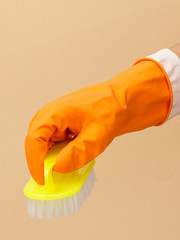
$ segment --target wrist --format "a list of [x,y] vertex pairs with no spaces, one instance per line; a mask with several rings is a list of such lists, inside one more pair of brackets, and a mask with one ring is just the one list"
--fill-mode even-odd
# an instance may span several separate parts
[[151,126],[154,126],[160,123],[164,123],[168,116],[171,104],[172,104],[169,86],[169,82],[167,80],[167,75],[162,71],[162,67],[152,60],[146,58],[142,58],[137,61],[128,69],[116,76],[111,82],[111,89],[113,89],[114,95],[116,99],[119,103],[119,111],[117,116],[118,124],[120,127],[117,132],[119,135],[130,132],[141,130]]
[[177,54],[179,54],[180,52],[180,44],[170,48],[165,48],[158,51],[146,57],[149,58],[150,58],[154,60],[162,66],[162,70],[166,72],[167,75],[171,85],[173,98],[173,102],[171,111],[167,120],[169,120],[180,113],[180,60]]

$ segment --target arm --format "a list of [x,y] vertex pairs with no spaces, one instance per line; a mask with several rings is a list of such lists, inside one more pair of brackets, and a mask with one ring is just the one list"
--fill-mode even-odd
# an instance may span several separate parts
[[84,88],[61,97],[51,102],[46,104],[39,110],[30,123],[25,143],[26,155],[28,166],[32,176],[39,184],[44,184],[44,159],[48,151],[53,144],[58,141],[63,141],[69,138],[69,134],[75,136],[71,142],[63,149],[57,157],[53,170],[64,173],[73,171],[82,167],[102,153],[115,137],[119,136],[126,133],[142,130],[148,127],[163,125],[167,120],[180,113],[180,63],[179,58],[172,50],[165,48],[149,56],[137,60],[134,64],[124,71],[104,82]]
[[173,51],[180,59],[180,43],[177,44],[169,48],[172,52]]

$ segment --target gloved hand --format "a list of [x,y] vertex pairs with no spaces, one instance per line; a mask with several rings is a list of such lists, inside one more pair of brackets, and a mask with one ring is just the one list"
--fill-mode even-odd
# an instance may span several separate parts
[[25,142],[26,157],[29,169],[32,176],[38,184],[44,184],[44,159],[50,147],[57,141],[64,141],[71,135],[76,137],[65,146],[58,156],[53,170],[59,172],[64,173],[73,171],[82,167],[102,153],[115,137],[129,132],[141,130],[148,127],[162,125],[167,119],[172,106],[172,92],[170,83],[167,75],[162,66],[154,60],[146,58],[142,58],[137,61],[129,68],[116,76],[105,82],[88,87],[79,90],[61,97],[56,100],[46,104],[37,113],[31,121],[29,127]]

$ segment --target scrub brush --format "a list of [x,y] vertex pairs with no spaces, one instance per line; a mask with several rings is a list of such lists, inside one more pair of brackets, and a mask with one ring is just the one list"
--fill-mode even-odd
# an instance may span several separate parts
[[61,173],[53,172],[53,167],[55,163],[57,155],[61,150],[67,143],[67,141],[57,143],[52,146],[47,155],[44,162],[44,168],[45,184],[41,185],[37,184],[35,180],[31,178],[24,188],[24,193],[27,198],[27,210],[28,214],[33,218],[36,214],[38,218],[43,218],[44,214],[49,220],[55,214],[57,218],[60,218],[62,215],[67,216],[74,213],[79,210],[87,197],[90,193],[95,183],[96,179],[93,167],[95,163],[94,159],[83,167],[73,172],[67,173]]

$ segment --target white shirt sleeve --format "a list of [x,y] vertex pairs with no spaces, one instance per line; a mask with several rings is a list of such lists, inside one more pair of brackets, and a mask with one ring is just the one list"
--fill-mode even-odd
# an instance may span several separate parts
[[174,117],[179,114],[180,114],[180,60],[179,58],[174,52],[167,48],[165,48],[145,57],[153,59],[160,63],[166,72],[169,78],[171,84],[173,97],[173,101],[171,111],[169,116],[167,120],[168,120]]

